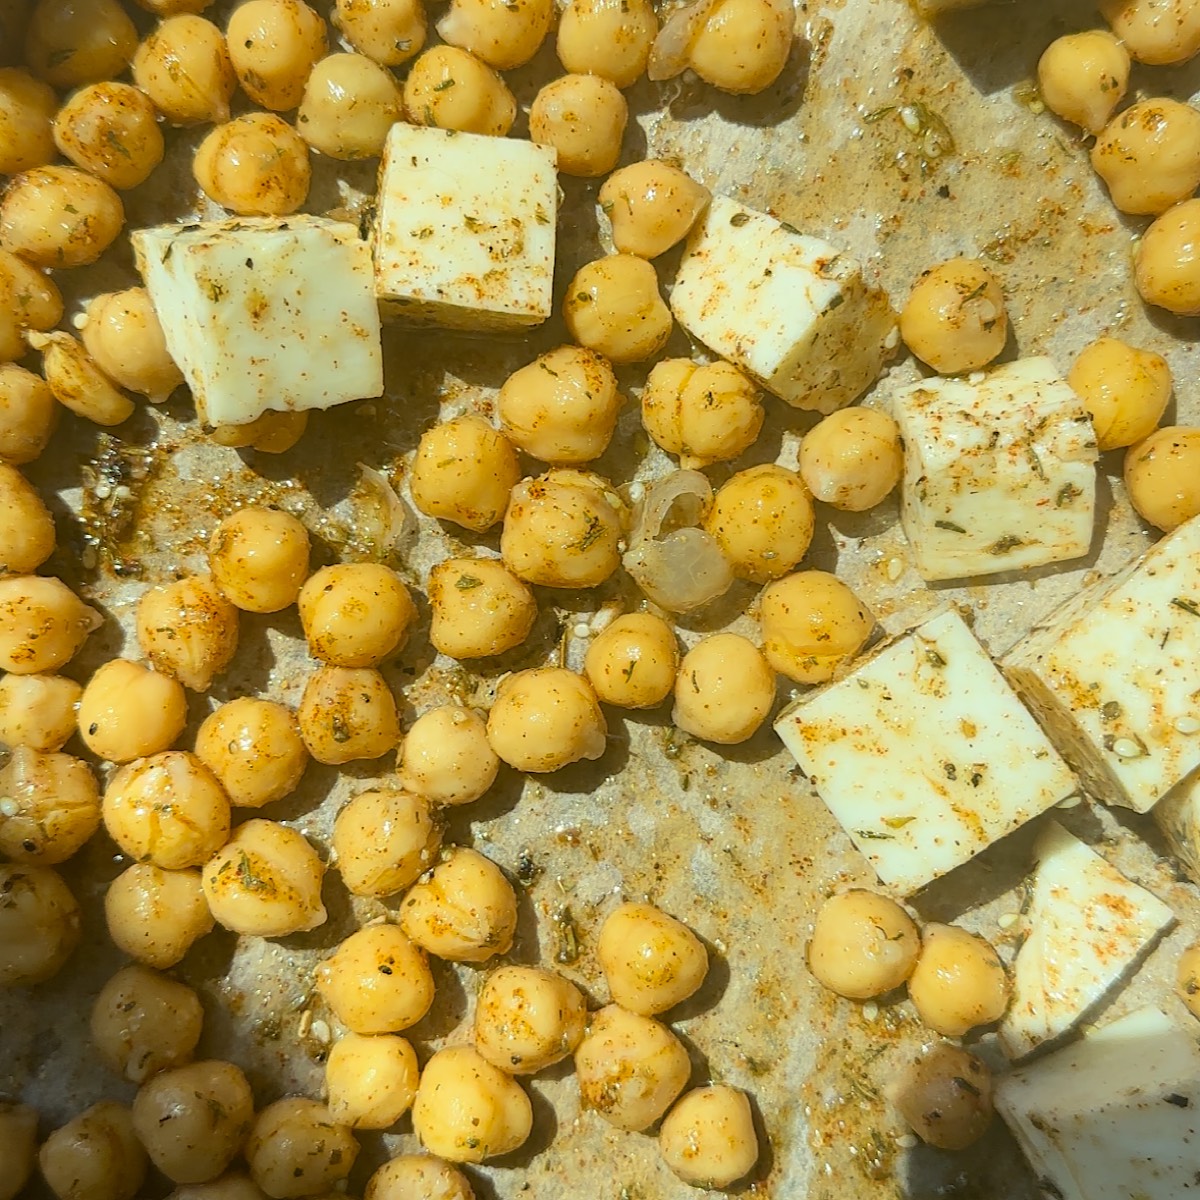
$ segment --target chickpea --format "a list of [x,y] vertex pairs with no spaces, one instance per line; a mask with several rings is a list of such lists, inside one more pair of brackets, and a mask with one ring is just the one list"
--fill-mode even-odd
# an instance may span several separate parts
[[921,1139],[939,1149],[961,1150],[976,1142],[988,1129],[993,1117],[991,1072],[983,1062],[962,1048],[943,1042],[934,1045],[917,1058],[894,1090],[894,1101],[901,1116]]
[[230,59],[238,80],[246,94],[260,107],[281,112],[293,109],[300,103],[309,74],[327,50],[326,25],[320,15],[301,0],[248,0],[234,9],[229,18],[226,35]]
[[200,144],[193,160],[193,171],[200,188],[216,203],[237,215],[280,216],[296,212],[307,199],[312,176],[307,144],[292,127],[273,113],[249,113],[215,127]]
[[61,1200],[131,1200],[139,1194],[147,1171],[147,1156],[135,1132],[129,1108],[106,1099],[94,1105],[52,1133],[39,1150],[39,1163],[42,1175],[50,1189]]
[[61,969],[78,945],[81,934],[81,918],[78,903],[62,879],[53,868],[0,863],[0,894],[6,901],[0,908],[0,988],[32,985],[49,979]]
[[118,0],[39,0],[31,13],[25,40],[25,59],[33,73],[55,88],[68,89],[98,81],[112,79],[124,72],[133,56],[137,43],[137,30]]
[[53,674],[18,675],[10,674],[0,677],[0,743],[13,747],[26,746],[45,753],[57,751],[67,742],[77,728],[77,709],[83,688],[73,680]]
[[155,669],[175,678],[185,686],[197,692],[206,692],[215,677],[226,669],[235,655],[238,644],[238,611],[208,575],[196,575],[145,592],[138,604],[136,622],[139,645]]
[[405,646],[417,612],[409,591],[393,570],[376,563],[344,563],[323,568],[311,576],[299,592],[298,607],[310,653],[321,661],[342,667],[371,667],[392,656]]
[[212,930],[214,922],[202,889],[200,871],[192,869],[166,871],[151,863],[133,864],[109,885],[104,901],[105,915],[109,935],[119,950],[142,963],[161,970],[177,965],[196,941]]
[[553,147],[557,154],[558,171],[566,174],[593,179],[612,171],[620,157],[623,137],[628,118],[628,107],[624,97],[615,84],[597,75],[570,74],[550,82],[536,94],[529,115],[530,138],[535,142]]
[[[61,318],[63,311],[61,295],[49,276],[7,250],[0,248],[0,370],[4,370],[4,395],[15,392],[13,402],[5,401],[5,409],[29,394],[29,386],[18,388],[14,378],[6,373],[16,369],[7,365],[27,354],[27,337],[34,340],[40,334],[32,331],[51,327]],[[6,424],[19,417],[15,411],[10,418],[6,412]],[[52,403],[51,410],[57,418],[57,405]],[[50,421],[51,429],[56,421]]]
[[85,349],[102,372],[119,385],[147,397],[153,403],[162,403],[183,381],[183,375],[168,352],[162,328],[145,288],[139,287],[96,297],[88,306],[82,338]]
[[1157,430],[1141,442],[1129,448],[1124,459],[1124,481],[1132,506],[1142,518],[1165,532],[1169,532],[1200,512],[1200,427],[1167,426]]
[[412,1112],[414,1130],[425,1149],[449,1161],[478,1163],[508,1153],[524,1144],[532,1129],[532,1109],[528,1096],[517,1082],[482,1057],[472,1046],[451,1046],[434,1053],[422,1074]]
[[593,1015],[590,1026],[575,1053],[575,1063],[583,1107],[592,1109],[617,1128],[641,1132],[660,1118],[686,1086],[691,1068],[686,1050],[669,1028],[654,1019],[629,1012],[613,1003]]
[[863,889],[853,889],[826,899],[818,913],[807,953],[808,968],[822,985],[841,996],[862,1000],[880,996],[902,985],[912,973],[920,950],[920,936],[915,922],[896,902],[878,893]]
[[6,1164],[6,1176],[0,1180],[0,1200],[15,1200],[31,1177],[37,1158],[37,1111],[31,1107],[13,1102],[0,1100],[0,1160]]
[[43,353],[42,372],[55,398],[65,407],[84,419],[106,427],[121,424],[133,414],[135,406],[132,401],[109,380],[75,337],[65,332],[55,332],[50,334],[30,333],[28,339],[31,346]]
[[469,51],[497,70],[509,70],[523,65],[533,58],[549,31],[554,15],[553,0],[452,0],[450,8],[437,24],[437,31],[445,42]]
[[1152,434],[1167,407],[1173,388],[1170,369],[1165,359],[1153,352],[1135,348],[1120,340],[1105,337],[1091,344],[1080,353],[1068,376],[1069,385],[1083,401],[1091,416],[1099,449],[1105,451],[1133,445]]
[[396,894],[412,884],[435,860],[441,841],[441,828],[433,819],[428,800],[422,795],[391,788],[381,788],[360,793],[341,810],[334,821],[332,841],[340,872],[348,890],[355,895],[383,897]]
[[751,1171],[758,1159],[759,1147],[750,1103],[744,1092],[726,1085],[717,1084],[692,1090],[682,1097],[663,1121],[659,1134],[659,1148],[665,1162],[681,1180],[696,1187],[726,1189]]
[[199,997],[193,989],[145,967],[135,965],[121,969],[103,986],[92,1008],[90,1024],[92,1042],[105,1064],[124,1079],[140,1085],[157,1073],[191,1063],[202,1030],[203,1010]]
[[92,753],[113,762],[125,763],[169,749],[181,735],[187,719],[187,703],[183,687],[178,681],[129,660],[115,659],[98,668],[85,687],[79,702],[78,721],[81,738]]
[[487,738],[486,723],[474,710],[458,705],[448,704],[428,711],[416,720],[407,733],[398,758],[397,769],[402,785],[435,804],[453,806],[471,803],[484,795],[495,781],[500,763]]
[[[20,466],[36,460],[47,446],[58,422],[60,410],[49,385],[39,376],[11,362],[0,362],[0,461]],[[4,286],[0,281],[0,296]]]
[[[650,159],[623,167],[613,172],[598,191],[598,203],[611,222],[613,242],[618,252],[648,259],[658,257],[686,237],[709,202],[711,191],[676,167],[661,160]],[[583,4],[605,5],[615,12],[617,0],[573,0],[564,13],[560,34],[573,8]]]
[[654,442],[669,453],[679,455],[681,466],[692,469],[736,458],[754,443],[765,421],[760,392],[754,383],[736,367],[724,362],[701,366],[686,359],[668,359],[657,363],[648,376],[641,398],[643,427]]
[[1191,0],[1101,0],[1099,10],[1134,58],[1143,63],[1158,65],[1181,63],[1190,59],[1200,52],[1200,11]]
[[1197,250],[1197,235],[1200,231],[1200,200],[1192,199],[1175,205],[1155,220],[1138,243],[1134,255],[1135,283],[1141,298],[1147,303],[1184,316],[1200,315],[1200,254]]
[[16,674],[37,674],[56,670],[71,660],[91,632],[103,623],[100,614],[86,605],[59,579],[33,576],[0,576],[0,669]]
[[116,82],[90,84],[67,99],[54,120],[53,137],[58,150],[76,166],[87,171],[112,187],[123,190],[134,188],[146,180],[163,159],[164,141],[157,123],[157,112],[147,96],[132,85]]
[[219,706],[202,724],[197,734],[195,752],[221,783],[234,806],[258,808],[289,796],[298,785],[308,763],[308,754],[300,734],[297,718],[291,710],[275,702],[243,696]]
[[537,618],[538,606],[532,590],[500,561],[489,559],[450,559],[434,566],[429,575],[428,593],[432,613],[430,640],[439,652],[453,658],[466,659],[495,656],[524,643]]
[[774,675],[761,651],[748,640],[736,634],[723,633],[707,636],[683,657],[675,684],[675,706],[671,718],[677,727],[697,738],[721,744],[735,744],[748,740],[764,722],[774,703],[776,687]]
[[412,65],[403,88],[405,111],[411,122],[452,130],[504,137],[511,129],[517,113],[516,100],[498,72],[470,53],[455,46],[436,45],[422,53]]
[[429,1155],[416,1154],[395,1157],[383,1165],[370,1177],[363,1200],[418,1200],[423,1197],[435,1197],[439,1200],[475,1200],[475,1194],[468,1181],[459,1171],[448,1163]]
[[1194,1016],[1200,1017],[1200,943],[1193,943],[1184,950],[1179,957],[1176,978],[1176,990],[1183,1003]]
[[325,868],[312,846],[300,832],[273,821],[254,818],[238,827],[231,838],[204,866],[202,874],[203,892],[215,921],[236,933],[262,937],[280,937],[317,928],[328,917],[320,895]]
[[536,773],[552,772],[577,761],[600,759],[607,746],[607,726],[592,686],[575,672],[559,667],[541,667],[517,672],[507,678],[500,687],[487,721],[488,741],[501,760],[519,770]]
[[747,469],[731,477],[718,491],[703,526],[717,541],[737,576],[759,583],[769,582],[787,574],[803,558],[809,547],[814,527],[814,513],[807,488],[797,473],[771,463]]
[[245,1154],[253,1180],[268,1196],[281,1200],[327,1193],[350,1174],[360,1148],[350,1129],[334,1122],[328,1109],[315,1101],[300,1097],[287,1097],[270,1105],[258,1114],[245,1147]]
[[1008,321],[1001,286],[989,269],[978,259],[956,257],[926,271],[918,279],[900,316],[900,332],[905,343],[915,356],[941,374],[955,374],[983,368],[1001,353],[1008,338]]
[[823,419],[805,436],[801,444],[799,470],[801,478],[815,498],[841,510],[853,512],[865,511],[881,503],[899,482],[903,464],[903,452],[897,423],[885,412],[856,406],[836,411]]
[[424,515],[456,523],[477,532],[487,531],[504,516],[510,492],[521,475],[515,449],[503,435],[479,416],[465,415],[433,426],[422,435],[412,464],[409,483],[414,504]]
[[474,1020],[475,1045],[479,1054],[494,1066],[510,1074],[518,1075],[535,1073],[562,1060],[575,1050],[583,1036],[587,1015],[585,998],[570,981],[550,971],[528,966],[501,966],[487,977],[477,999]]
[[353,1128],[388,1129],[410,1109],[416,1094],[419,1072],[415,1051],[404,1038],[393,1035],[364,1036],[349,1034],[336,1041],[326,1062],[326,1080],[330,1117],[335,1123]]
[[182,1185],[171,1192],[167,1200],[268,1200],[265,1193],[242,1171],[225,1173],[219,1179],[200,1184]]
[[298,715],[301,736],[311,756],[325,765],[337,765],[354,760],[379,758],[398,745],[401,734],[395,697],[381,674],[373,668],[350,668],[325,666],[310,675],[301,700]]
[[1097,134],[1104,128],[1126,93],[1130,71],[1130,53],[1117,37],[1105,30],[1091,30],[1059,37],[1044,52],[1038,64],[1037,76],[1040,93],[1047,107],[1058,116],[1082,127],[1087,133]]
[[36,266],[60,268],[81,266],[96,262],[121,231],[126,217],[119,195],[107,183],[74,167],[52,165],[32,169],[15,177],[0,199],[0,245]]
[[219,1177],[241,1148],[253,1121],[253,1096],[243,1071],[229,1061],[207,1060],[159,1072],[141,1086],[132,1105],[133,1126],[155,1167],[175,1183],[200,1183]]
[[295,602],[308,573],[310,544],[307,531],[295,517],[276,509],[243,508],[223,519],[214,532],[208,547],[209,567],[219,587],[234,604],[246,611],[261,613],[278,612]]
[[648,360],[664,348],[673,328],[672,316],[659,291],[657,275],[650,263],[633,255],[615,254],[587,264],[579,270],[567,288],[564,315],[570,335],[581,345],[604,355],[613,362],[621,364]]
[[1138,102],[1119,115],[1101,131],[1091,151],[1092,166],[1108,186],[1113,204],[1122,212],[1133,214],[1160,214],[1191,195],[1200,184],[1200,112],[1184,103],[1164,97]]
[[424,954],[397,925],[381,924],[364,927],[345,939],[332,956],[319,965],[316,972],[317,989],[338,1019],[353,1032],[365,1035],[399,1032],[417,1023],[428,1011],[434,998],[434,982]]
[[354,49],[386,67],[398,66],[417,55],[424,45],[427,34],[426,16],[421,0],[337,0],[332,20]]
[[958,1037],[979,1026],[993,1023],[1003,1015],[1009,1001],[1010,985],[1005,968],[989,942],[956,926],[931,923],[924,928],[920,953],[908,981],[909,994],[920,1018],[929,1028],[946,1036]]
[[133,80],[144,91],[170,124],[183,126],[228,121],[230,113],[229,102],[238,83],[225,38],[217,26],[200,16],[187,12],[166,17],[139,46],[133,60]]
[[791,5],[767,0],[718,0],[695,36],[689,49],[689,65],[702,79],[723,91],[735,94],[756,94],[766,89],[781,75],[790,55],[793,38],[794,11]]
[[46,865],[56,865],[69,859],[89,840],[100,824],[100,798],[98,784],[88,764],[69,755],[54,753],[47,754],[27,747],[16,747],[0,772],[0,853],[13,861]]
[[12,175],[53,162],[56,155],[52,124],[58,103],[54,90],[24,70],[13,67],[0,68],[0,174]]
[[0,569],[17,574],[30,574],[53,553],[56,543],[56,532],[53,518],[35,490],[16,467],[0,462]]
[[210,437],[217,444],[233,448],[251,448],[264,453],[281,454],[293,448],[300,440],[307,428],[309,416],[307,411],[290,412],[267,411],[253,421],[238,425],[220,425],[213,428]]
[[649,612],[622,615],[605,628],[588,646],[583,672],[602,702],[626,708],[645,709],[660,705],[673,690],[679,663],[679,653],[673,629],[665,620]]
[[364,55],[338,52],[320,61],[309,76],[297,117],[297,129],[306,142],[321,153],[340,160],[351,160],[376,157],[381,154],[389,130],[404,114],[403,94],[399,84],[389,71]]
[[557,36],[557,54],[564,68],[574,74],[590,74],[609,80],[619,88],[631,87],[645,70],[658,27],[653,7],[647,0],[569,0],[560,18]]
[[654,1016],[676,1006],[697,991],[704,981],[708,968],[707,951],[698,938],[681,922],[651,905],[642,903],[623,903],[608,916],[601,927],[597,947],[597,956],[613,1001],[625,1009],[643,1016]]
[[167,17],[187,13],[199,13],[210,7],[214,0],[135,0],[139,7],[159,17]]
[[773,582],[763,591],[760,602],[760,617],[766,658],[774,670],[797,682],[815,684],[830,681],[860,652],[874,628],[874,618],[851,589],[831,574],[820,571],[802,571]]

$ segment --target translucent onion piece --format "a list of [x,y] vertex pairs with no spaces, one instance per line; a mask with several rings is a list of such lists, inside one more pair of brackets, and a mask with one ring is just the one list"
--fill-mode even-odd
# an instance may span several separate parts
[[651,80],[658,81],[670,79],[678,75],[689,66],[691,47],[704,24],[720,0],[695,0],[695,2],[674,12],[660,30],[652,47],[648,63],[647,74]]
[[361,498],[362,503],[355,505],[350,532],[352,542],[372,558],[384,561],[415,529],[415,518],[384,474],[370,467],[360,464],[361,476],[359,487],[355,489],[355,498]]

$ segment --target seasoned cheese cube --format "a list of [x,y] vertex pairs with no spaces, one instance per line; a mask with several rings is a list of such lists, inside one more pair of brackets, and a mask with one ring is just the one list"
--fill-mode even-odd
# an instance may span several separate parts
[[529,327],[541,323],[551,314],[558,194],[555,150],[528,141],[476,135],[398,122],[389,131],[380,171],[374,245],[377,292],[384,315],[422,324],[481,330]]
[[804,235],[773,218],[718,195],[688,241],[669,302],[679,323],[710,349],[744,369],[769,390],[795,407],[828,413],[854,402],[877,378],[898,341],[895,316],[883,292],[867,287],[860,264],[822,240]]
[[1071,773],[955,610],[946,610],[878,650],[838,682],[802,696],[781,715],[775,728],[828,807],[885,884],[905,896],[943,875],[1076,790]]
[[1097,445],[1087,410],[1047,358],[1030,358],[962,379],[931,378],[895,392],[891,406],[905,446],[901,517],[917,570],[928,581],[992,574],[1076,558],[1088,553],[1093,536]]
[[1004,670],[1041,719],[1060,749],[1078,769],[1089,791],[1102,801],[1145,812],[1200,766],[1200,517],[1184,524],[1115,577],[1078,597],[1018,645],[1004,658]]
[[1026,923],[1027,936],[1016,957],[1013,970],[1014,997],[998,1031],[1002,1044],[1011,1057],[1020,1058],[1070,1030],[1128,976],[1158,937],[1175,919],[1170,908],[1150,892],[1126,878],[1121,872],[1055,822],[1050,822],[1035,847],[1037,865]]
[[374,296],[370,250],[353,225],[298,214],[285,219],[253,218],[143,229],[130,235],[137,263],[163,328],[167,348],[185,376],[202,420],[214,425],[249,423],[266,412],[318,409],[383,394],[383,371],[380,320]]

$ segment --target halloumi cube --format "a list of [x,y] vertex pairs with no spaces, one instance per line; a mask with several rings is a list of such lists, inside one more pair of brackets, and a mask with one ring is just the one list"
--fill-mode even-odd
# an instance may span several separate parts
[[392,126],[386,141],[379,177],[374,244],[377,295],[384,315],[414,323],[469,330],[516,329],[540,324],[551,314],[558,198],[555,150],[528,141],[471,134],[400,122]]
[[1146,812],[1200,766],[1200,518],[1194,518],[1166,537],[1116,576],[1077,597],[1021,642],[1003,660],[1004,669],[1093,794],[1106,803]]
[[1069,1031],[1125,979],[1174,920],[1173,910],[1151,893],[1131,880],[1056,822],[1050,822],[1035,846],[1037,865],[1026,923],[1027,934],[1013,965],[1013,998],[998,1031],[1000,1040],[1010,1057],[1020,1058]]
[[1097,443],[1088,411],[1047,358],[1029,358],[965,378],[932,378],[896,391],[890,403],[905,446],[901,513],[903,527],[919,574],[932,581],[993,574],[1078,558],[1089,552],[1094,532]]
[[844,679],[800,697],[779,717],[775,729],[828,807],[885,884],[906,896],[956,867],[1077,790],[1071,772],[955,610],[945,610],[863,660]]
[[687,243],[670,298],[671,309],[682,326],[716,353],[741,367],[763,386],[795,407],[828,413],[854,402],[877,378],[898,342],[896,318],[884,293],[866,284],[860,264],[833,246],[730,199],[716,195]]
[[374,293],[370,250],[353,225],[305,215],[283,218],[252,218],[147,228],[130,235],[137,263],[163,329],[166,345],[191,390],[201,419],[213,425],[249,423],[268,411],[323,409],[348,401],[381,396],[384,387],[380,320]]

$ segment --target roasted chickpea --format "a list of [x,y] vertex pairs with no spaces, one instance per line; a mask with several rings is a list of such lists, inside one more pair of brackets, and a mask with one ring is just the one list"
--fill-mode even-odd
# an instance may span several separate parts
[[983,368],[1000,354],[1008,338],[1008,322],[1002,289],[990,270],[976,258],[956,257],[928,270],[919,277],[900,316],[900,331],[905,344],[922,361],[941,374],[955,374]]
[[[49,385],[39,376],[11,362],[0,362],[0,461],[20,466],[36,460],[46,448],[58,422],[60,410]],[[0,295],[3,291],[3,284],[0,280]],[[4,345],[0,344],[0,358]],[[0,262],[0,275],[4,268]],[[1,344],[4,336],[0,333]]]
[[132,1200],[140,1192],[147,1170],[147,1156],[135,1132],[129,1108],[107,1099],[97,1103],[52,1133],[39,1150],[40,1172],[51,1190],[61,1200]]
[[55,88],[68,89],[118,76],[127,68],[137,45],[137,31],[118,0],[39,0],[31,13],[25,39],[25,59],[33,73]]
[[1200,1019],[1200,943],[1193,943],[1182,952],[1178,961],[1176,977],[1176,990],[1185,1005],[1192,1014]]
[[808,968],[821,984],[841,996],[863,1000],[882,995],[902,985],[912,973],[920,950],[920,936],[915,922],[896,902],[878,893],[863,889],[853,889],[826,899],[817,916],[807,954]]
[[[628,165],[613,172],[598,191],[598,203],[611,222],[613,242],[619,252],[649,259],[657,257],[678,243],[688,234],[707,205],[711,195],[708,189],[678,168],[664,161],[652,159]],[[563,15],[564,26],[573,8],[581,2],[610,6],[615,13],[617,0],[574,0]]]
[[615,254],[584,265],[567,287],[564,315],[569,333],[578,343],[620,364],[643,361],[654,356],[666,345],[673,327],[671,312],[662,298],[654,268],[645,260],[629,254]]
[[983,1062],[962,1048],[943,1042],[934,1045],[915,1060],[893,1089],[895,1105],[901,1116],[922,1140],[940,1149],[961,1150],[976,1142],[988,1129],[993,1117],[991,1072]]
[[0,576],[0,669],[16,674],[26,675],[53,671],[70,661],[92,631],[103,623],[100,614],[86,605],[58,579],[34,576]]
[[6,1175],[0,1182],[0,1200],[16,1200],[31,1176],[37,1159],[37,1111],[31,1107],[0,1099],[0,1160],[6,1165]]
[[1126,46],[1111,33],[1103,30],[1090,30],[1058,37],[1044,52],[1038,64],[1037,76],[1040,94],[1047,107],[1058,116],[1080,126],[1088,133],[1100,133],[1126,94],[1130,71],[1130,56]]
[[186,13],[199,13],[211,6],[214,0],[135,0],[139,7],[159,17],[166,17]]
[[416,1154],[395,1157],[383,1165],[370,1177],[363,1200],[418,1200],[422,1197],[435,1197],[439,1200],[475,1200],[475,1194],[466,1178],[452,1165],[430,1155]]
[[437,31],[445,42],[467,50],[498,70],[508,70],[525,64],[533,58],[549,31],[554,13],[553,0],[452,0],[450,8],[437,24]]
[[519,770],[537,773],[552,772],[577,761],[600,759],[607,746],[607,726],[595,694],[587,680],[564,667],[541,667],[517,672],[507,678],[500,687],[487,721],[488,740],[500,759]]
[[498,72],[467,51],[454,46],[436,45],[421,54],[411,67],[403,88],[405,110],[410,122],[452,130],[503,137],[511,130],[517,111],[516,100]]
[[776,671],[798,682],[809,684],[822,683],[834,678],[862,649],[874,628],[874,618],[848,586],[831,574],[820,571],[802,571],[773,582],[761,594],[760,615],[766,659]]
[[219,1179],[199,1184],[182,1185],[171,1192],[167,1200],[268,1200],[265,1193],[242,1171],[224,1173]]
[[972,1029],[999,1020],[1008,1005],[1010,985],[1006,971],[994,949],[985,939],[956,926],[931,923],[924,928],[920,953],[908,981],[909,994],[920,1018],[929,1028],[946,1036],[959,1037]]
[[315,1101],[300,1097],[287,1097],[270,1105],[258,1114],[246,1143],[245,1154],[253,1180],[270,1197],[280,1200],[328,1192],[349,1175],[360,1148],[349,1128],[335,1122],[327,1108]]
[[584,672],[602,702],[626,708],[652,708],[663,702],[672,693],[679,664],[679,653],[673,628],[660,617],[649,613],[634,613],[618,617],[593,639],[586,653]]
[[133,188],[145,181],[163,159],[164,141],[157,123],[157,113],[149,98],[138,88],[118,81],[88,85],[70,97],[59,111],[54,122],[54,141],[59,151],[75,165],[89,172],[114,188],[125,190]]
[[672,719],[678,728],[698,738],[721,744],[735,744],[748,740],[761,727],[775,700],[775,677],[762,652],[744,637],[729,632],[707,636],[683,657],[675,684],[675,703]]
[[72,856],[89,840],[100,824],[100,798],[98,784],[88,764],[69,755],[57,753],[42,753],[25,745],[13,749],[7,762],[0,771],[0,853],[13,861],[50,865],[62,863]]
[[1083,401],[1091,416],[1099,449],[1103,451],[1130,446],[1153,433],[1166,408],[1173,390],[1170,369],[1165,359],[1153,352],[1139,349],[1117,339],[1105,337],[1084,348],[1067,375],[1071,388]]
[[197,183],[213,202],[238,215],[267,216],[288,215],[298,210],[307,198],[312,177],[307,144],[292,127],[274,113],[248,113],[216,127],[200,143],[193,160],[193,170]]
[[1159,214],[1190,196],[1200,184],[1200,112],[1185,103],[1166,98],[1155,98],[1136,103],[1119,115],[1099,134],[1091,152],[1092,165],[1107,185],[1114,205],[1123,212],[1134,214]]
[[732,477],[718,490],[703,526],[717,541],[737,576],[758,583],[766,583],[784,576],[800,562],[809,548],[815,524],[814,512],[807,488],[797,472],[771,464],[748,468]]
[[659,1149],[666,1164],[683,1181],[696,1187],[726,1189],[749,1173],[757,1162],[759,1149],[752,1111],[746,1094],[727,1085],[715,1084],[693,1090],[684,1095],[665,1118],[659,1132]]
[[63,302],[58,289],[49,276],[7,249],[0,248],[0,364],[6,364],[25,355],[27,349],[25,337],[27,331],[40,331],[52,328],[63,316]]
[[465,415],[433,426],[421,436],[408,481],[414,504],[422,513],[435,518],[452,521],[476,532],[485,532],[504,516],[511,489],[521,477],[515,449],[507,439],[479,416]]
[[129,660],[115,659],[99,667],[85,687],[79,703],[78,720],[80,735],[88,749],[98,756],[119,763],[125,763],[170,749],[182,732],[187,720],[187,701],[182,685],[176,680]]
[[353,1128],[388,1129],[411,1107],[417,1090],[419,1071],[416,1054],[409,1042],[397,1035],[378,1035],[367,1037],[350,1033],[339,1039],[331,1049],[326,1065],[326,1081],[330,1118],[334,1123]]
[[25,71],[14,67],[0,68],[0,174],[12,175],[51,163],[56,155],[52,124],[58,104],[54,90]]
[[35,490],[16,467],[0,462],[0,569],[17,574],[30,574],[47,559],[56,547],[56,533],[53,518]]
[[354,49],[384,66],[393,67],[408,61],[420,51],[426,40],[427,26],[424,8],[420,0],[337,0],[332,20]]
[[451,704],[433,709],[423,714],[410,728],[401,747],[397,768],[402,785],[435,804],[454,806],[473,802],[485,794],[495,781],[499,768],[499,760],[487,739],[486,723],[473,709]]
[[323,568],[311,576],[299,592],[298,607],[310,653],[321,661],[343,667],[373,667],[398,652],[406,643],[417,612],[409,591],[394,571],[376,563],[343,563]]
[[1126,452],[1124,463],[1124,481],[1132,505],[1142,518],[1163,531],[1169,532],[1200,512],[1200,427],[1167,426],[1158,430]]
[[148,397],[153,404],[163,402],[183,381],[183,376],[167,349],[163,330],[145,288],[139,287],[98,296],[89,303],[82,333],[83,345],[100,370],[121,386]]
[[857,406],[836,411],[823,419],[803,438],[800,451],[799,471],[801,478],[815,498],[843,511],[863,512],[881,503],[899,482],[903,465],[903,451],[896,422],[884,412]]
[[181,961],[193,944],[213,929],[214,922],[202,889],[200,871],[192,869],[166,871],[149,862],[130,866],[109,885],[104,903],[108,933],[117,948],[140,962],[159,969],[166,969]]
[[360,793],[339,812],[334,822],[332,840],[339,870],[348,890],[357,895],[382,897],[396,894],[411,884],[434,863],[441,841],[441,828],[433,819],[428,800],[422,795],[391,788],[381,788]]
[[81,934],[81,915],[76,900],[58,873],[49,867],[0,864],[0,894],[6,898],[0,909],[0,987],[27,986],[45,981],[58,973],[78,945]]
[[557,154],[557,168],[561,173],[588,178],[604,175],[614,169],[620,156],[623,136],[628,119],[628,107],[624,97],[615,84],[598,75],[570,74],[546,84],[534,98],[529,115],[530,139],[535,142],[553,147]]
[[264,453],[281,454],[293,448],[299,441],[306,430],[309,416],[307,411],[290,412],[276,411],[267,411],[253,421],[238,425],[219,425],[214,427],[210,436],[218,444],[233,448],[251,448]]
[[651,905],[642,903],[624,903],[616,908],[602,923],[597,944],[597,956],[613,1001],[632,1012],[645,1016],[653,1016],[672,1008],[693,994],[703,984],[708,968],[708,956],[704,946],[686,925]]
[[475,1046],[480,1055],[493,1065],[511,1075],[532,1074],[558,1062],[573,1052],[582,1038],[587,1018],[586,1003],[582,994],[570,981],[550,971],[528,966],[501,966],[487,977],[477,999],[474,1020]]
[[308,755],[300,734],[297,718],[291,710],[275,702],[243,696],[221,705],[203,722],[197,734],[195,752],[221,783],[234,806],[258,808],[288,796],[295,790],[307,766]]
[[191,13],[167,16],[140,45],[133,59],[133,78],[170,124],[190,125],[228,121],[230,113],[229,102],[236,87],[237,80],[224,36],[212,22]]
[[629,88],[645,70],[658,27],[653,7],[647,0],[569,0],[560,18],[557,36],[557,55],[567,72],[582,75],[594,75],[609,80],[619,88]]
[[251,507],[242,509],[223,519],[214,532],[208,547],[209,567],[219,587],[236,606],[249,612],[270,613],[280,611],[295,602],[308,572],[310,546],[307,531],[295,517],[278,510]]
[[327,914],[320,896],[325,867],[307,839],[297,831],[273,821],[253,819],[236,828],[232,838],[205,865],[202,872],[203,892],[213,916],[222,926],[237,933],[262,937],[279,937],[316,928],[325,922]]
[[46,166],[31,169],[15,177],[0,199],[0,245],[36,266],[59,268],[93,264],[114,241],[124,225],[125,215],[120,197],[107,183],[72,166]]
[[398,745],[401,734],[395,697],[381,674],[373,668],[350,668],[325,666],[311,675],[301,698],[298,714],[301,736],[311,756],[322,764],[337,765],[354,760],[379,758]]
[[390,127],[403,118],[404,105],[401,87],[389,71],[364,55],[338,52],[317,63],[308,79],[297,117],[297,129],[306,142],[321,153],[340,160],[352,160],[380,156]]
[[0,678],[0,743],[12,747],[26,746],[38,751],[51,752],[59,750],[76,730],[78,705],[82,692],[81,686],[73,680],[53,674],[18,675],[8,674]]
[[1191,316],[1200,314],[1200,252],[1197,248],[1197,239],[1200,232],[1200,200],[1192,199],[1175,205],[1156,219],[1137,244],[1134,259],[1136,288],[1145,302],[1180,315]]
[[156,669],[177,679],[187,687],[199,692],[207,691],[215,677],[226,669],[236,653],[238,642],[238,610],[225,596],[209,575],[197,575],[145,592],[138,605],[136,623],[139,646]]
[[1200,50],[1200,11],[1191,0],[1101,0],[1099,10],[1134,58],[1141,62],[1157,65],[1181,63],[1195,56]]
[[514,648],[525,641],[538,615],[537,603],[532,590],[500,561],[489,559],[449,559],[433,567],[429,576],[428,594],[432,614],[430,640],[439,652],[453,658],[466,659],[493,656]]
[[30,333],[28,339],[31,346],[43,353],[42,369],[47,383],[56,399],[65,407],[84,419],[106,427],[119,425],[134,413],[134,402],[110,381],[75,337],[65,332],[55,332],[50,334]]
[[688,57],[689,65],[700,77],[720,90],[736,94],[757,94],[770,86],[781,74],[791,52],[795,16],[792,6],[771,0],[718,0],[692,40]]
[[293,109],[300,103],[309,74],[327,50],[326,25],[320,15],[301,0],[248,0],[234,9],[228,21],[226,37],[230,59],[239,83],[250,98],[264,108],[281,112]]

